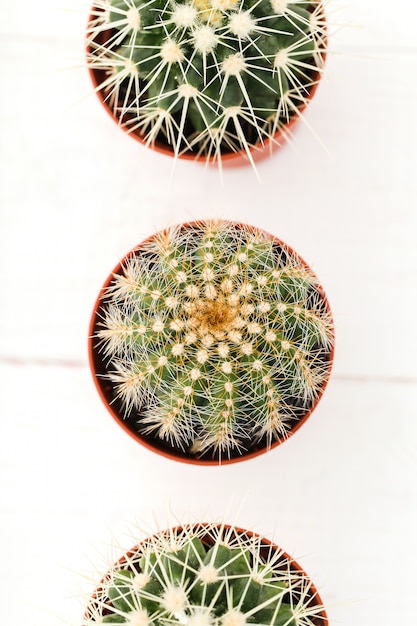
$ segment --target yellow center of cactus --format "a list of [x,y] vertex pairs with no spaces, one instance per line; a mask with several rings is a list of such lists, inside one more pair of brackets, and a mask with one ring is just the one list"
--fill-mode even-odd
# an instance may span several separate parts
[[211,6],[215,9],[221,10],[223,11],[227,11],[234,8],[238,3],[238,0],[211,0]]
[[216,335],[221,334],[232,328],[237,315],[237,308],[230,305],[225,299],[220,298],[212,301],[207,301],[203,300],[197,301],[192,309],[189,321],[189,327],[194,329],[199,335],[203,337],[208,333],[212,333]]

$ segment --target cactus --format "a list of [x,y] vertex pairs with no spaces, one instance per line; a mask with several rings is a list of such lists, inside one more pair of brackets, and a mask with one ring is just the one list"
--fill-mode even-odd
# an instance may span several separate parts
[[157,626],[161,624],[196,626],[245,626],[249,624],[261,624],[265,626],[324,626],[327,622],[326,614],[316,590],[307,576],[287,554],[261,537],[234,527],[202,524],[188,527],[170,529],[140,543],[117,562],[107,574],[87,607],[82,625],[115,624],[131,626]]
[[257,228],[220,220],[191,223],[168,229],[153,236],[128,255],[102,294],[93,340],[107,371],[105,377],[112,385],[114,402],[119,403],[123,414],[141,435],[165,443],[175,451],[206,458],[217,456],[219,460],[238,456],[255,445],[268,448],[275,442],[283,440],[311,410],[321,393],[329,375],[333,340],[332,318],[325,298],[312,272],[300,258],[284,244]]
[[323,68],[327,42],[325,17],[321,0],[95,0],[91,14],[87,36],[88,65],[93,75],[96,88],[122,127],[141,138],[147,145],[168,144],[176,157],[186,153],[221,162],[222,154],[244,151],[252,162],[251,147],[262,145],[280,132],[284,138],[289,131],[285,129],[291,119],[299,117],[320,79]]

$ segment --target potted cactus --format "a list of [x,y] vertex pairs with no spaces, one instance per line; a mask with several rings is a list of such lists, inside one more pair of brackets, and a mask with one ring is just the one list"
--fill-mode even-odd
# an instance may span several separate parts
[[82,626],[93,626],[106,623],[133,626],[150,626],[162,624],[173,624],[195,626],[245,626],[249,624],[261,624],[265,626],[326,626],[328,619],[316,588],[303,570],[291,557],[269,541],[253,533],[232,526],[208,524],[172,528],[142,541],[118,560],[105,575],[86,608]]
[[96,387],[112,415],[138,442],[173,459],[212,464],[236,461],[256,455],[278,445],[298,429],[311,414],[326,386],[331,369],[334,337],[332,317],[327,300],[314,274],[302,259],[283,242],[255,227],[220,220],[188,223],[155,234],[127,255],[108,278],[97,300],[90,323],[89,356]]
[[87,61],[96,92],[107,110],[123,129],[145,144],[176,157],[195,158],[221,164],[222,160],[242,154],[253,163],[253,149],[273,148],[288,136],[292,124],[302,116],[302,112],[313,95],[322,74],[328,37],[322,1],[313,0],[95,0],[91,11],[87,33]]

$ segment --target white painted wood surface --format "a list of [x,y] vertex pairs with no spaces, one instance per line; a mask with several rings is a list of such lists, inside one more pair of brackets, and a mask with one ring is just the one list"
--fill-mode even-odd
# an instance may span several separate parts
[[[180,519],[187,511],[194,517],[225,518],[273,538],[302,563],[320,589],[332,626],[389,626],[417,623],[415,605],[417,501],[417,334],[415,328],[417,297],[417,47],[415,42],[416,4],[412,1],[361,0],[328,4],[332,36],[327,71],[305,118],[329,150],[325,151],[306,126],[298,126],[292,143],[259,166],[260,185],[249,168],[227,170],[222,187],[216,170],[178,161],[170,184],[171,160],[145,149],[118,129],[102,109],[92,92],[83,57],[83,39],[89,4],[50,0],[12,3],[0,0],[1,247],[0,374],[2,393],[0,452],[0,623],[21,626],[78,625],[82,619],[83,595],[92,591],[91,574],[103,567],[113,536],[126,548],[130,547],[129,531],[138,519],[155,531],[153,512],[164,527],[168,506]],[[222,468],[199,468],[171,462],[142,449],[118,428],[99,401],[87,366],[86,343],[90,313],[102,282],[121,256],[150,233],[169,224],[215,215],[245,221],[271,231],[295,248],[313,267],[326,289],[336,320],[337,348],[332,378],[320,405],[307,424],[288,442],[259,459]]]

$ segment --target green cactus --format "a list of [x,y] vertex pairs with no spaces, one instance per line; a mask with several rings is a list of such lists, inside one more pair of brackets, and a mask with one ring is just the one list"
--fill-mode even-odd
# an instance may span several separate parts
[[325,610],[312,583],[295,562],[282,551],[260,537],[233,527],[203,524],[167,530],[140,543],[113,566],[94,595],[87,608],[82,626],[92,626],[107,623],[132,626],[157,626],[164,624],[194,626],[245,626],[250,623],[265,626],[323,626],[328,623]]
[[295,253],[282,243],[257,228],[221,220],[191,223],[166,230],[153,236],[127,257],[103,294],[94,340],[107,369],[105,378],[112,383],[114,398],[121,405],[123,413],[143,436],[163,441],[173,449],[197,456],[217,456],[219,460],[236,456],[258,444],[265,447],[284,439],[310,409],[320,394],[329,374],[333,340],[332,315],[314,275]]
[[252,161],[250,147],[260,146],[288,124],[291,118],[300,116],[321,76],[326,51],[327,33],[322,1],[316,0],[95,0],[87,34],[88,66],[97,76],[97,89],[123,128],[140,136],[150,146],[157,141],[170,145],[176,157],[186,152],[220,161],[222,154],[244,150]]

